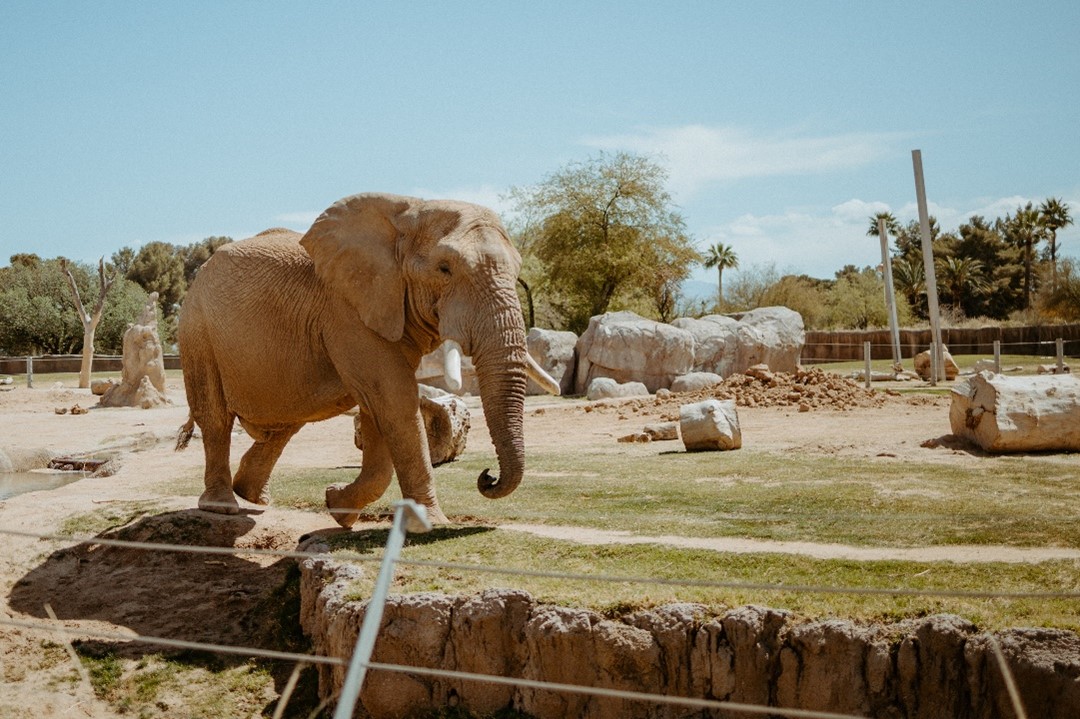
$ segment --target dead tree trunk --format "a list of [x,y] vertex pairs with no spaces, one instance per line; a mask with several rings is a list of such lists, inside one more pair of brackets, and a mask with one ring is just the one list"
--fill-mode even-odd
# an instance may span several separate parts
[[82,356],[79,379],[79,388],[89,388],[94,349],[94,340],[96,328],[100,321],[107,292],[119,274],[106,278],[103,259],[101,258],[98,265],[99,285],[98,297],[92,312],[87,312],[81,299],[77,285],[66,259],[61,259],[61,266],[66,276],[73,295],[74,303],[84,330]]

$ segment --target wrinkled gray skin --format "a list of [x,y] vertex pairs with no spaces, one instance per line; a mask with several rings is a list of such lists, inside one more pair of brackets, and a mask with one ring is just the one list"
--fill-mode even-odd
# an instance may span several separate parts
[[[358,404],[365,445],[361,473],[351,484],[326,489],[327,505],[342,526],[352,526],[361,508],[382,496],[396,470],[403,496],[424,505],[435,522],[446,521],[437,501],[414,375],[421,357],[449,338],[474,360],[485,415],[499,461],[499,477],[481,474],[477,486],[486,497],[497,498],[513,492],[524,474],[523,411],[526,382],[525,330],[515,287],[521,260],[495,213],[473,204],[364,193],[341,200],[325,211],[304,236],[279,228],[219,249],[199,272],[182,306],[178,338],[190,413],[177,446],[185,445],[195,423],[201,428],[206,461],[205,490],[199,500],[200,509],[228,513],[240,511],[234,493],[254,503],[268,503],[267,483],[272,469],[290,437],[305,423],[326,419]],[[256,441],[243,456],[235,476],[230,472],[230,435],[236,419]]]

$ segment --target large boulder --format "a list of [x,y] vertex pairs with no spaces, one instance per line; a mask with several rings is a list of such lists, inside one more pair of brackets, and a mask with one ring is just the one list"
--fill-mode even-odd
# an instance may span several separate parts
[[585,396],[590,400],[613,399],[642,396],[646,396],[650,394],[647,388],[643,383],[634,381],[624,383],[620,383],[608,377],[597,377],[590,383]]
[[644,318],[632,312],[625,311],[605,314],[591,318],[588,329],[577,342],[578,361],[575,379],[575,394],[584,394],[592,381],[598,377],[608,377],[620,383],[635,381],[643,382],[650,392],[669,387],[675,377],[688,373],[693,369],[694,337],[690,332],[673,326]]
[[797,370],[805,341],[805,331],[801,315],[785,307],[767,307],[731,315],[708,315],[701,318],[677,318],[671,325],[691,333],[695,341],[693,367],[694,372],[712,372],[726,378],[743,372],[753,365],[766,364],[775,372],[793,372]]
[[988,452],[1080,451],[1080,379],[1069,375],[1058,375],[1009,377],[984,371],[956,383],[951,390],[950,424],[954,434],[975,444]]
[[[526,339],[528,351],[533,358],[560,386],[563,395],[573,394],[574,388],[575,350],[578,337],[573,332],[544,329],[535,327],[529,330]],[[548,394],[545,390],[530,378],[527,387],[527,394],[532,395]]]
[[705,451],[712,450],[723,451],[742,448],[741,430],[734,400],[723,400],[711,399],[700,402],[680,406],[679,433],[688,451]]
[[737,351],[734,372],[742,372],[755,364],[766,364],[775,372],[794,372],[798,370],[802,351],[805,344],[805,328],[800,314],[784,306],[758,308],[744,313],[733,315],[738,321],[737,336]]
[[713,373],[725,378],[739,372],[736,368],[739,321],[731,317],[724,315],[709,315],[699,318],[676,318],[671,325],[691,333],[695,339],[693,371]]
[[[916,372],[923,380],[930,381],[932,372],[932,362],[930,349],[928,349],[915,355],[913,359],[913,365]],[[944,366],[944,372],[946,380],[952,381],[959,375],[959,368],[953,357],[949,352],[947,347],[943,347],[942,351]]]

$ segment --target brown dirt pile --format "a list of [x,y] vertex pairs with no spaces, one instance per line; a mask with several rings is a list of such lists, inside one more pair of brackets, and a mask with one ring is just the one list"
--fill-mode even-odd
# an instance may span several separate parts
[[661,391],[655,397],[636,399],[607,405],[603,404],[585,405],[585,411],[612,409],[638,411],[647,409],[673,415],[672,419],[678,419],[678,406],[709,399],[735,400],[737,406],[760,408],[766,407],[797,408],[799,412],[825,409],[842,411],[860,408],[872,408],[884,406],[891,398],[900,396],[895,390],[869,390],[853,380],[815,368],[799,370],[793,373],[773,372],[758,368],[750,368],[746,373],[732,376],[715,386],[693,392],[675,393]]

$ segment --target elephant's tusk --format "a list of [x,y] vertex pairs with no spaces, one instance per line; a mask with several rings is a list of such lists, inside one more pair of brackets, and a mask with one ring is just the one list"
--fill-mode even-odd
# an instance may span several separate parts
[[460,391],[462,387],[461,364],[462,347],[455,340],[446,340],[444,347],[444,379],[448,389],[452,392],[456,393]]
[[550,394],[557,396],[561,395],[561,387],[532,357],[527,351],[526,354],[526,369],[528,376],[532,379],[543,389]]

